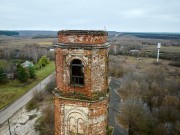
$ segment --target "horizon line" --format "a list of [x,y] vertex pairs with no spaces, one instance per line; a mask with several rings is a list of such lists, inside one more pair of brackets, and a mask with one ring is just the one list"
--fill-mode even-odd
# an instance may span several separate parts
[[[125,33],[169,33],[180,34],[180,32],[170,32],[164,31],[166,32],[158,31],[124,31],[110,30],[103,30],[106,31],[111,31],[109,32],[113,31],[111,32]],[[15,29],[0,29],[0,31],[52,31],[56,32],[57,31],[61,31],[59,30],[52,30],[38,29],[25,29],[21,30]],[[89,30],[87,29],[67,29],[68,30]],[[61,30],[65,30],[65,29],[61,29]],[[96,28],[95,30],[97,30]]]

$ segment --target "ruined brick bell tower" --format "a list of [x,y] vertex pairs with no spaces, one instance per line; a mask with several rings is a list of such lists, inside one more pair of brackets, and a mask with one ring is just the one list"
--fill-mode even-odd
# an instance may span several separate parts
[[55,105],[55,110],[54,114],[55,122],[55,135],[72,135],[76,134],[81,135],[106,135],[106,128],[108,120],[107,118],[108,114],[108,80],[107,76],[108,66],[108,49],[109,45],[107,42],[107,32],[103,31],[74,30],[73,30],[67,30],[63,31],[58,31],[58,43],[54,46],[58,47],[55,49],[56,57],[56,75],[57,87],[53,92],[55,97],[54,101]]

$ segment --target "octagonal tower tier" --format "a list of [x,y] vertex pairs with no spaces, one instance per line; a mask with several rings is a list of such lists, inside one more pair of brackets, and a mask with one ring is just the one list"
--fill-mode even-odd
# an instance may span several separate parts
[[74,92],[84,96],[89,98],[93,98],[97,93],[106,94],[108,86],[107,74],[108,66],[108,49],[109,45],[107,42],[107,38],[108,34],[104,31],[98,31],[78,30],[67,30],[63,31],[58,31],[58,42],[55,46],[57,47],[55,52],[56,54],[56,72],[57,90],[63,95],[67,97],[73,95],[74,97]]

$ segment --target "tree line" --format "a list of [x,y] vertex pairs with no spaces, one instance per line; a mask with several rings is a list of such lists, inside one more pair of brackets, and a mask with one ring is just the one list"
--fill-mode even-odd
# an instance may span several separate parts
[[8,60],[13,59],[30,60],[31,60],[35,63],[37,63],[41,56],[45,55],[52,60],[54,60],[54,52],[50,52],[49,49],[51,48],[45,47],[41,47],[37,44],[26,44],[24,47],[20,48],[16,49],[18,48],[6,48],[0,49],[0,59],[4,59]]
[[4,31],[0,30],[0,35],[4,35],[9,36],[19,35],[19,32],[15,31]]

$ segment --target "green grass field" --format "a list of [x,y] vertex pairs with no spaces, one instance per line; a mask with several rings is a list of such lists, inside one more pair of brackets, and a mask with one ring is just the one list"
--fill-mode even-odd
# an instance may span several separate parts
[[[178,46],[161,46],[160,51],[160,58],[164,59],[173,60],[175,58],[179,58],[180,56],[180,47]],[[147,46],[143,49],[146,53],[147,54],[151,54],[151,57],[156,57],[157,55],[157,50],[156,46],[153,46],[149,45]]]
[[45,67],[44,67],[41,69],[36,71],[36,74],[37,76],[35,80],[28,80],[27,83],[22,83],[17,80],[11,81],[8,82],[8,83],[1,85],[0,86],[0,109],[4,108],[4,107],[18,99],[18,98],[24,94],[29,90],[32,88],[45,78],[49,75],[55,71],[55,66],[54,62],[51,62],[50,64]]

